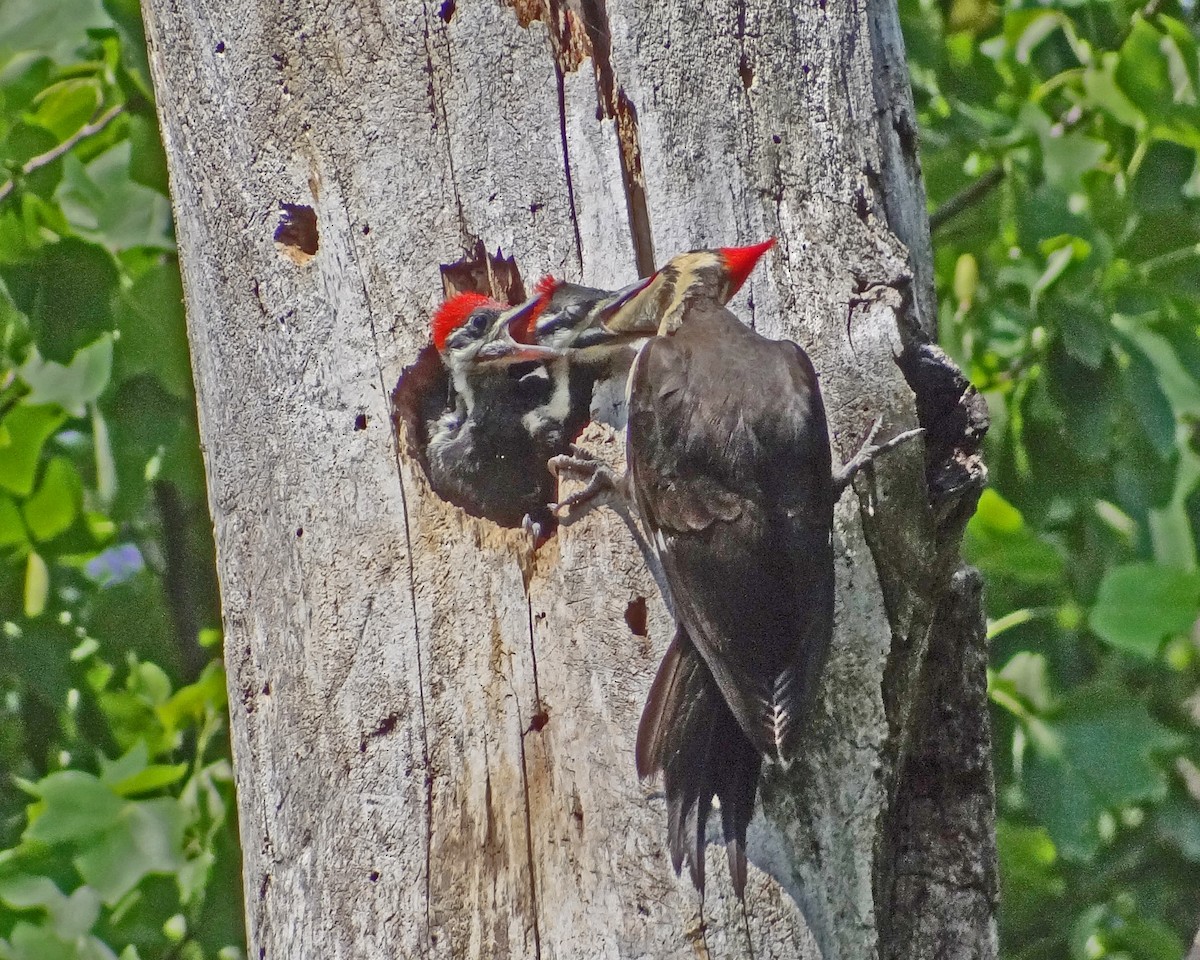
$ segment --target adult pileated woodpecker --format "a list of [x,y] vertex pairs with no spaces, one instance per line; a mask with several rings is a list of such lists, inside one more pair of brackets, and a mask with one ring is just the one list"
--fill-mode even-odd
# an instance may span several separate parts
[[718,797],[733,886],[742,896],[746,880],[745,842],[763,759],[791,761],[829,649],[833,626],[834,582],[832,530],[834,504],[856,469],[885,447],[866,449],[837,474],[833,474],[828,430],[816,373],[806,353],[794,342],[768,340],[742,324],[724,305],[773,241],[752,247],[687,253],[672,260],[601,317],[602,326],[615,336],[647,336],[628,375],[627,476],[618,482],[579,459],[558,458],[556,467],[594,475],[587,489],[561,506],[574,507],[606,485],[629,486],[642,522],[657,549],[673,605],[677,629],[653,682],[638,730],[636,758],[640,777],[663,772],[672,863],[678,873],[686,857],[694,884],[703,892],[705,828],[714,797]]
[[554,484],[545,467],[547,459],[563,451],[587,420],[588,399],[573,397],[566,359],[558,352],[514,340],[513,331],[524,330],[546,306],[541,294],[511,309],[480,294],[464,293],[443,302],[432,319],[432,340],[449,374],[450,388],[446,411],[426,424],[428,472],[432,488],[442,497],[470,512],[509,526],[548,520],[547,503],[553,499]]

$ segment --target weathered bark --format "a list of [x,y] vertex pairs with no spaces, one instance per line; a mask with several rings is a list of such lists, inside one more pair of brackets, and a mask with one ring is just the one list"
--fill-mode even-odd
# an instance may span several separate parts
[[[734,957],[918,958],[994,957],[995,868],[979,592],[971,574],[956,572],[958,536],[983,474],[974,450],[986,421],[971,394],[926,341],[934,326],[930,255],[902,45],[891,0],[841,2],[558,0],[250,4],[220,0],[145,0],[148,34],[172,176],[222,590],[252,957]],[[769,236],[781,244],[733,308],[764,332],[804,343],[821,373],[836,453],[847,458],[877,415],[893,430],[924,423],[929,443],[903,448],[859,478],[836,512],[839,597],[834,648],[803,761],[764,782],[762,813],[751,828],[746,917],[728,889],[720,849],[711,847],[706,910],[669,868],[662,797],[633,774],[635,724],[670,624],[625,530],[611,514],[596,512],[531,555],[525,536],[469,517],[434,496],[391,425],[390,388],[427,339],[427,319],[441,292],[439,267],[482,245],[515,255],[527,281],[544,271],[612,287],[679,250]],[[649,598],[648,637],[632,632],[643,598]],[[591,440],[615,451],[618,439],[592,429]]]

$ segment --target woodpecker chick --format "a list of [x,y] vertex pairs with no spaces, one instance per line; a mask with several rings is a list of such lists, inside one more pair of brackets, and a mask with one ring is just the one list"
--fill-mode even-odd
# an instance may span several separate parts
[[543,308],[540,295],[511,308],[478,294],[464,293],[445,301],[432,318],[432,341],[449,373],[450,389],[445,412],[427,424],[427,459],[431,486],[440,496],[474,514],[507,526],[523,525],[527,517],[542,525],[551,520],[546,505],[554,496],[554,483],[545,470],[545,460],[564,450],[584,421],[573,422],[570,387],[562,352],[515,340],[513,330],[525,330]]

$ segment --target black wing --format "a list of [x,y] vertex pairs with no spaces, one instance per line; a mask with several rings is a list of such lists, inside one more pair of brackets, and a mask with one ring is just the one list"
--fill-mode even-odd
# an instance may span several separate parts
[[677,617],[703,658],[742,729],[762,754],[788,760],[827,653],[832,631],[833,593],[831,465],[826,421],[814,370],[806,355],[795,344],[761,338],[718,304],[694,303],[677,334],[651,340],[639,356],[630,379],[628,457],[639,509],[656,541],[677,607]]

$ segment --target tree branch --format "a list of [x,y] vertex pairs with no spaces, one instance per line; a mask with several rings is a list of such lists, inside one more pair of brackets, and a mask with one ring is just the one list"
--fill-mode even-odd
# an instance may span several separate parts
[[[45,153],[36,156],[27,161],[20,169],[20,177],[27,176],[59,159],[83,140],[101,132],[118,116],[124,112],[125,106],[121,104],[111,108],[92,123],[80,128],[75,134]],[[0,202],[4,201],[15,188],[17,178],[12,178],[0,187]]]
[[953,196],[931,213],[929,219],[930,232],[934,232],[950,220],[966,209],[980,202],[1003,180],[1005,173],[1003,167],[998,165],[990,170],[969,186]]

